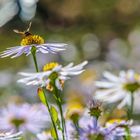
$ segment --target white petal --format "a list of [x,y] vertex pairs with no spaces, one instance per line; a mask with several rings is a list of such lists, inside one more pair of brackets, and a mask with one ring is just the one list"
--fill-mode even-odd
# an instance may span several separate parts
[[56,86],[59,90],[62,90],[62,87],[58,78],[57,78],[55,82]]
[[95,87],[96,86],[99,88],[109,88],[115,87],[119,86],[115,83],[104,81],[96,81],[95,83]]
[[119,78],[118,77],[114,75],[109,72],[107,72],[107,71],[103,73],[104,77],[113,82],[118,82],[119,80]]

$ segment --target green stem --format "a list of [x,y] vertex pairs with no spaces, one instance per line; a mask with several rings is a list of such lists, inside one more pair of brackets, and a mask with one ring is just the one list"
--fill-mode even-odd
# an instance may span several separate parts
[[40,72],[39,71],[37,64],[36,54],[32,53],[33,58],[36,70],[36,72]]
[[59,140],[57,131],[55,123],[53,119],[53,117],[51,113],[51,112],[48,101],[47,102],[46,92],[45,94],[46,89],[45,88],[41,88],[43,89],[44,96],[45,98],[45,102],[49,112],[52,123],[54,128],[57,139],[58,140]]
[[125,140],[131,140],[130,130],[129,127],[126,127],[125,130],[127,135],[125,136],[124,137]]
[[131,95],[131,104],[132,105],[128,106],[128,118],[129,120],[133,118],[133,113],[134,101],[134,97],[132,92]]
[[77,119],[77,121],[73,120],[73,123],[77,132],[78,136],[79,134],[79,123]]
[[62,103],[60,98],[59,95],[58,91],[56,86],[54,84],[54,93],[57,105],[58,105],[61,117],[62,127],[62,132],[63,140],[65,140],[65,134],[64,134],[66,131],[65,120],[63,115],[62,104],[60,103]]
[[132,92],[131,95],[131,107],[130,107],[131,119],[133,117],[133,113],[134,101],[134,97]]
[[36,56],[36,48],[33,46],[31,50],[31,51],[33,58],[35,66],[36,72],[39,72],[37,61]]
[[[49,104],[47,100],[47,99],[44,88],[43,87],[43,91],[45,99],[46,105],[48,109],[51,120],[54,128],[57,139],[58,140],[59,140],[57,131],[55,123],[54,123],[52,115],[50,109]],[[33,46],[31,51],[33,58],[36,70],[36,72],[39,72],[37,61],[36,56],[36,48],[34,47]]]

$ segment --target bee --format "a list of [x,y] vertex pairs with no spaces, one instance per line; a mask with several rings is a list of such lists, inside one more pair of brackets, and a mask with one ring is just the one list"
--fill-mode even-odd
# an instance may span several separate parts
[[16,29],[12,30],[16,33],[22,35],[25,37],[30,36],[28,35],[33,35],[29,32],[32,24],[32,22],[30,22],[28,28],[24,31],[20,31]]

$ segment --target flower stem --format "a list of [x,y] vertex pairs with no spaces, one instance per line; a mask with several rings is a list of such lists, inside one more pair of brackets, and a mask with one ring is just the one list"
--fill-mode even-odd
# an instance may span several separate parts
[[130,109],[131,117],[130,115],[131,119],[133,117],[133,113],[134,101],[134,97],[132,92],[131,95],[131,104]]
[[131,104],[128,108],[128,118],[129,120],[132,119],[133,115],[133,111],[134,103],[134,96],[133,95],[135,94],[131,93]]
[[35,66],[36,72],[39,72],[37,61],[36,56],[36,48],[33,46],[31,50],[31,51],[33,58]]
[[125,130],[127,135],[125,137],[124,135],[124,140],[131,140],[130,130],[129,127],[126,127]]
[[78,120],[74,121],[76,120],[73,120],[73,123],[77,132],[77,135],[79,135],[79,124]]
[[57,131],[55,123],[52,116],[49,104],[47,100],[46,93],[45,94],[46,89],[45,88],[41,88],[43,89],[43,93],[45,98],[45,102],[49,112],[50,116],[54,129],[57,139],[58,140],[59,140]]
[[[49,113],[53,126],[56,136],[56,139],[59,140],[57,131],[55,123],[54,123],[52,115],[50,109],[49,104],[47,100],[46,93],[45,95],[45,90],[43,87],[43,92],[45,99],[45,101],[47,108],[49,112]],[[31,51],[32,53],[33,58],[36,70],[36,72],[39,72],[37,61],[36,56],[36,48],[33,46]]]
[[58,105],[61,117],[62,127],[62,132],[63,140],[65,140],[65,134],[64,134],[66,131],[65,120],[63,115],[62,104],[61,99],[59,95],[57,87],[54,85],[54,90],[53,90],[55,97],[57,105]]

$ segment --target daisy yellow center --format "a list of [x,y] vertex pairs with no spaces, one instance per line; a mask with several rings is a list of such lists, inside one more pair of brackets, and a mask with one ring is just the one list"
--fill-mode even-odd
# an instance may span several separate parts
[[49,63],[45,65],[44,64],[43,70],[44,72],[47,71],[51,70],[57,66],[59,65],[59,64],[55,62],[50,62],[52,63]]
[[18,128],[19,126],[25,123],[25,120],[21,118],[13,118],[9,121]]
[[133,93],[139,89],[140,88],[140,84],[137,82],[133,82],[135,83],[128,83],[124,84],[124,89],[132,93]]
[[74,119],[79,118],[79,115],[80,117],[83,112],[84,108],[82,104],[77,102],[78,103],[74,102],[71,102],[68,104],[67,111],[68,109],[67,113],[67,117],[73,120]]
[[[54,87],[53,89],[54,83],[54,82],[58,77],[59,73],[58,75],[58,72],[55,71],[53,72],[49,75],[49,79],[52,80],[48,83],[50,84],[47,84],[46,89],[50,91],[53,91]],[[49,63],[45,65],[44,65],[43,69],[44,73],[46,71],[51,71],[52,70],[59,65],[57,62],[52,62],[50,63]],[[64,81],[59,79],[60,84],[63,88],[64,82]]]
[[44,39],[41,37],[37,35],[30,35],[26,36],[26,37],[22,39],[21,44],[21,46],[24,46],[38,44],[36,45],[43,44],[44,43]]

